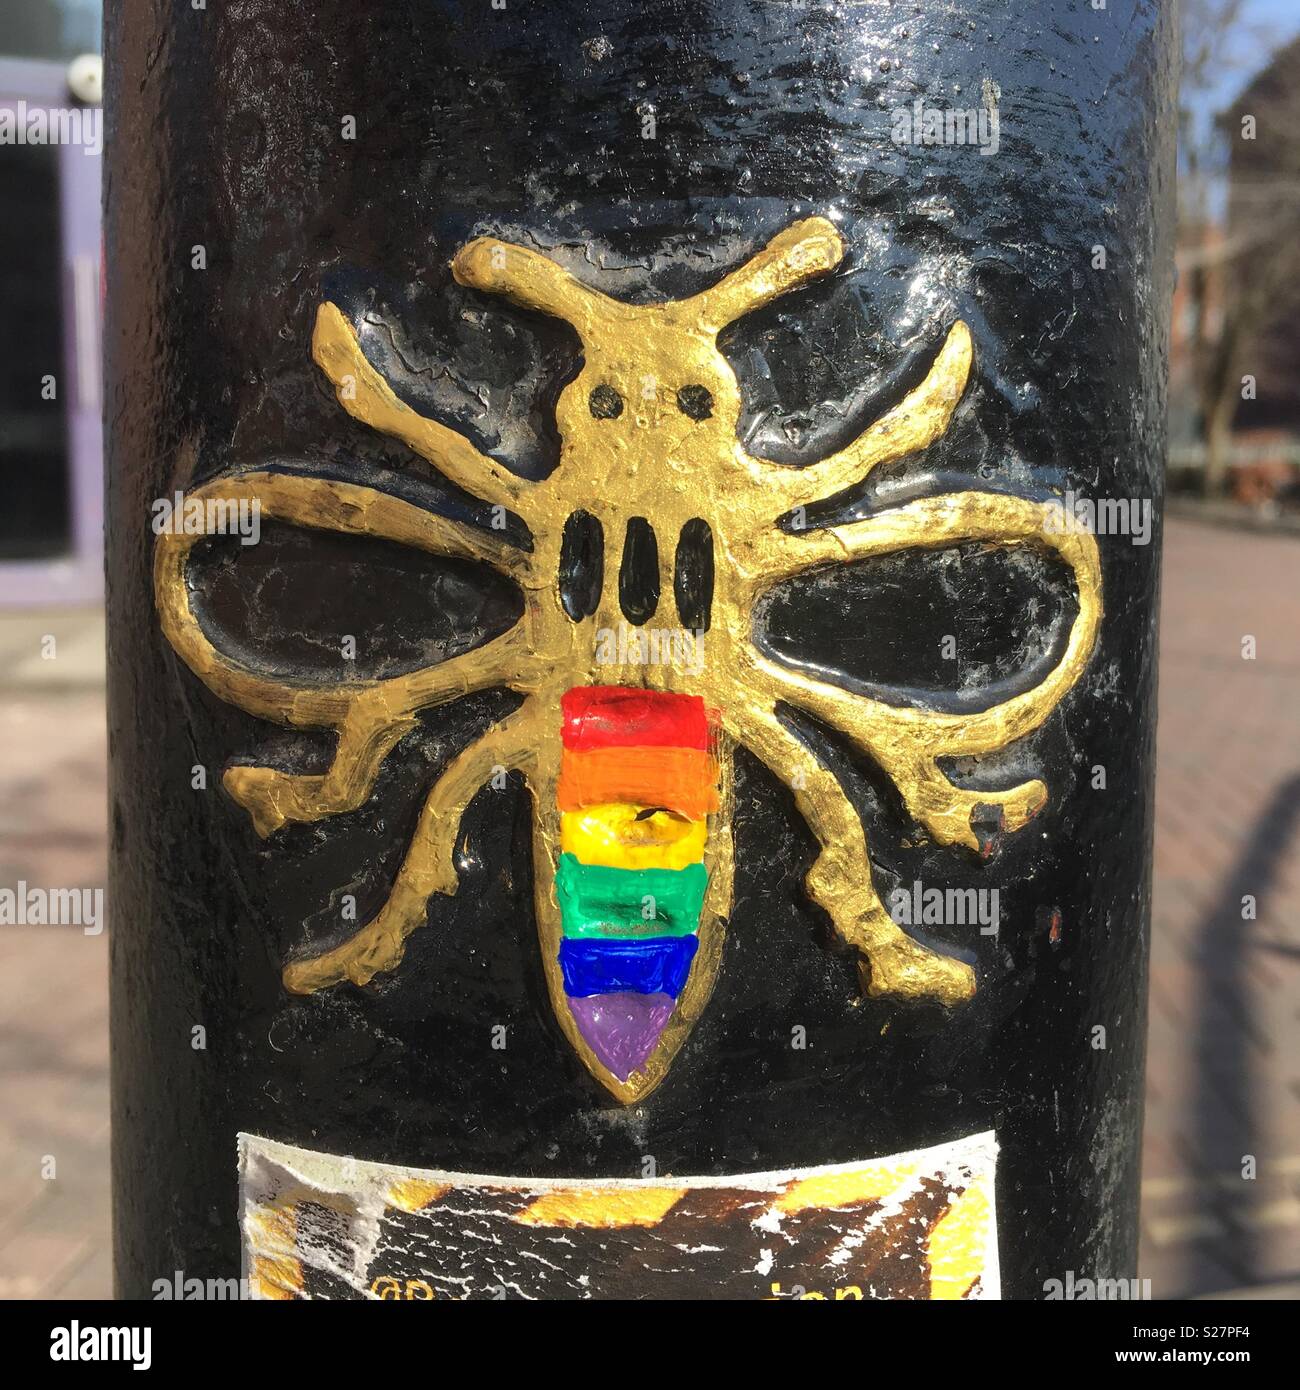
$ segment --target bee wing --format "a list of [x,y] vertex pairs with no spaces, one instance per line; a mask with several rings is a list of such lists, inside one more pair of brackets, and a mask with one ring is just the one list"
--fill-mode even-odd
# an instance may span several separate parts
[[1072,570],[1079,605],[1058,662],[1036,686],[979,711],[955,713],[891,704],[861,695],[758,653],[753,680],[774,699],[785,701],[826,722],[871,755],[895,782],[912,812],[940,842],[980,846],[970,821],[977,805],[998,805],[1005,830],[1020,828],[1044,803],[1047,788],[1036,779],[1004,791],[970,791],[955,787],[936,762],[940,758],[996,752],[1040,726],[1081,675],[1095,648],[1102,610],[1101,568],[1097,543],[1090,533],[1059,526],[1059,506],[999,493],[968,491],[921,499],[848,524],[798,533],[778,533],[770,548],[764,578],[767,585],[815,567],[921,548],[936,549],[973,541],[998,546],[1034,545],[1057,554]]
[[400,676],[332,682],[274,676],[217,647],[196,614],[188,569],[194,547],[209,531],[204,522],[241,506],[254,516],[334,533],[382,538],[435,555],[483,562],[515,580],[522,575],[527,558],[501,537],[466,525],[369,486],[272,468],[220,476],[184,497],[185,516],[199,518],[199,526],[173,525],[158,535],[154,560],[154,592],[162,631],[181,659],[219,698],[248,713],[293,727],[337,730],[340,744],[329,770],[321,776],[300,776],[257,767],[230,767],[225,776],[226,789],[248,809],[260,834],[267,835],[289,820],[309,820],[355,808],[368,796],[384,756],[415,723],[417,711],[492,685],[507,684],[528,665],[520,625],[484,645]]

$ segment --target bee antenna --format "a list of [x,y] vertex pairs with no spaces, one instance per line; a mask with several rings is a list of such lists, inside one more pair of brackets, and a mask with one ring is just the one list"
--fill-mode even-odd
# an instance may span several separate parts
[[705,322],[715,333],[738,318],[759,308],[792,289],[828,274],[838,266],[844,255],[844,243],[835,225],[824,217],[813,217],[792,224],[776,236],[760,251],[713,286],[694,297],[693,303],[698,306]]

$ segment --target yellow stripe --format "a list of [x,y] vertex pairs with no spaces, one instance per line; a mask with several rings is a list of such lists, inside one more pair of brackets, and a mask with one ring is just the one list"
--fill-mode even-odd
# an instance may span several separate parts
[[932,1230],[928,1244],[928,1259],[931,1275],[931,1298],[935,1300],[957,1300],[966,1297],[976,1280],[983,1274],[988,1263],[988,1249],[994,1214],[991,1185],[987,1174],[980,1174],[956,1200]]
[[793,1182],[775,1204],[778,1211],[791,1214],[810,1209],[836,1209],[886,1198],[917,1176],[916,1162],[904,1159],[902,1161],[890,1160],[844,1172],[819,1174]]
[[441,1198],[447,1192],[451,1190],[451,1184],[431,1182],[419,1179],[407,1179],[393,1183],[389,1188],[387,1195],[387,1205],[409,1213],[417,1212]]
[[686,1193],[687,1189],[657,1186],[643,1189],[580,1189],[558,1190],[541,1196],[512,1218],[516,1223],[535,1226],[569,1228],[588,1227],[615,1229],[634,1226],[647,1227],[656,1225]]
[[703,861],[707,824],[706,820],[689,820],[666,810],[646,808],[633,803],[614,802],[561,813],[561,848],[583,864],[637,870],[655,868],[680,869]]
[[302,1264],[297,1254],[297,1220],[296,1203],[255,1206],[248,1215],[249,1242],[253,1252],[249,1274],[250,1289],[257,1298],[279,1301],[293,1300],[302,1292],[305,1276]]

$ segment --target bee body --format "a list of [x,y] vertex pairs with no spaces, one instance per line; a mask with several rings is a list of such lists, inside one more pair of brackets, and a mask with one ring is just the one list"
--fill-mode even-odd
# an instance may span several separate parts
[[552,796],[540,792],[535,825],[536,907],[541,945],[555,1012],[577,1052],[608,1088],[630,1100],[656,1085],[709,995],[716,971],[730,891],[730,760],[723,755],[716,717],[701,696],[627,686],[579,686],[566,691],[560,702],[560,756]]

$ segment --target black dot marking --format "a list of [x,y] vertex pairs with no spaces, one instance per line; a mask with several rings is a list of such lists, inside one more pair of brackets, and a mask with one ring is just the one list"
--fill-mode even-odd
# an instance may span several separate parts
[[600,384],[591,391],[589,397],[589,409],[592,416],[597,419],[614,419],[620,416],[624,407],[623,399],[616,389],[606,384]]
[[707,388],[701,385],[692,384],[681,387],[677,393],[677,403],[680,410],[690,418],[699,421],[709,418],[713,412],[713,397]]

